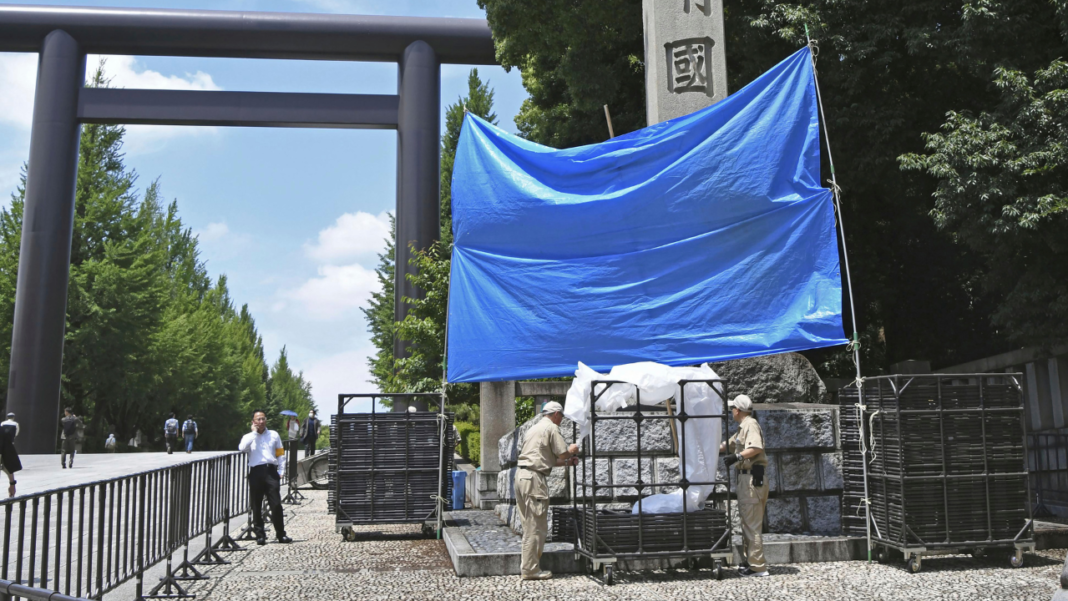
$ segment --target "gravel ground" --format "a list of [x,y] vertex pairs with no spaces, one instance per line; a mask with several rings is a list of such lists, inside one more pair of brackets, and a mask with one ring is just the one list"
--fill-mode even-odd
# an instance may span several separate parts
[[733,601],[775,599],[826,601],[879,599],[956,600],[972,599],[1049,600],[1057,584],[1066,549],[1043,551],[1026,557],[1025,568],[1009,569],[1007,557],[995,556],[980,562],[969,557],[927,558],[922,573],[909,575],[902,566],[851,562],[771,566],[770,578],[752,579],[731,574],[716,582],[708,571],[620,572],[611,588],[588,576],[569,575],[542,582],[523,582],[516,576],[460,579],[454,574],[443,541],[421,539],[418,526],[394,526],[361,529],[358,541],[346,544],[334,531],[333,516],[326,515],[325,492],[312,491],[306,503],[294,510],[286,529],[296,542],[290,545],[270,544],[264,547],[246,544],[250,551],[229,554],[232,564],[208,569],[211,579],[188,586],[200,601],[369,599],[398,600],[491,599],[498,601],[517,599],[609,599],[653,601],[723,597]]

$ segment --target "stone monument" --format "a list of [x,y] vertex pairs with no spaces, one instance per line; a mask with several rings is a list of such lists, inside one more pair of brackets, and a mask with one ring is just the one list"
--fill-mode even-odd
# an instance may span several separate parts
[[651,125],[696,111],[711,105],[727,96],[727,83],[722,0],[643,0],[647,113],[647,124]]

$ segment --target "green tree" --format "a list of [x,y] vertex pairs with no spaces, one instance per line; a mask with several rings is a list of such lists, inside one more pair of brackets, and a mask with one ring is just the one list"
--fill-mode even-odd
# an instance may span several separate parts
[[949,111],[941,133],[925,134],[927,154],[909,154],[901,158],[904,168],[928,173],[939,182],[934,192],[935,206],[931,212],[937,226],[986,261],[986,276],[981,283],[983,291],[1002,298],[992,320],[1012,341],[1024,344],[1048,344],[1068,338],[1068,63],[1057,59],[1030,78],[1023,72],[998,67],[993,81],[1002,94],[1001,103],[974,116],[965,112]]
[[283,410],[295,411],[301,418],[306,417],[309,411],[316,409],[311,390],[311,384],[304,379],[303,372],[294,373],[289,365],[286,347],[282,347],[278,358],[270,370],[270,378],[267,384],[266,397],[266,407],[269,423],[273,429],[281,430],[285,421],[279,413]]
[[380,287],[379,291],[372,293],[368,307],[361,309],[367,321],[372,344],[376,350],[374,355],[367,359],[373,383],[381,392],[400,392],[396,387],[394,375],[395,369],[393,350],[395,331],[395,265],[396,221],[394,216],[390,213],[390,236],[386,241],[387,246],[384,252],[378,255],[379,263],[375,270]]
[[609,105],[616,135],[645,127],[644,50],[641,0],[611,0],[582,2],[505,0],[479,0],[479,6],[485,10],[496,44],[497,58],[506,69],[520,68],[528,96],[515,120],[520,134],[540,144],[562,148],[604,141],[609,135],[602,106]]

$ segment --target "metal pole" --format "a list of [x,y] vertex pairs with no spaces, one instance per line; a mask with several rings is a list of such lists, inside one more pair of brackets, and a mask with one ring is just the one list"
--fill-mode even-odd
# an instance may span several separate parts
[[[399,63],[398,90],[399,99],[397,153],[397,207],[395,261],[395,320],[402,321],[408,312],[403,299],[421,297],[421,293],[406,277],[416,271],[408,264],[412,254],[409,244],[417,250],[427,249],[439,236],[440,228],[439,194],[440,110],[440,65],[437,53],[424,41],[415,41],[406,48]],[[394,359],[407,356],[407,344],[394,339]],[[408,401],[421,411],[427,410],[426,397],[412,397]],[[395,401],[393,411],[408,409]]]
[[31,433],[19,444],[24,446],[22,453],[43,454],[54,452],[58,424],[61,372],[74,210],[74,202],[80,129],[77,118],[78,96],[84,84],[85,57],[77,41],[62,30],[54,30],[45,37],[40,51],[27,175],[6,410],[17,413],[23,428]]

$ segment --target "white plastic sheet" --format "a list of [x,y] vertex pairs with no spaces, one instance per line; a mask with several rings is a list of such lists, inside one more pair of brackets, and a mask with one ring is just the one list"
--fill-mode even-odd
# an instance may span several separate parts
[[[625,382],[634,385],[598,385],[596,393],[604,392],[596,402],[597,412],[614,411],[636,403],[635,387],[640,390],[642,405],[657,405],[674,398],[676,412],[682,410],[684,401],[687,415],[721,415],[724,410],[722,385],[717,384],[714,389],[705,383],[686,383],[684,400],[679,380],[713,380],[719,377],[707,364],[697,367],[673,367],[651,362],[644,362],[615,366],[608,375],[599,373],[580,362],[565,401],[564,415],[578,425],[580,438],[584,438],[590,433],[591,389],[595,380],[608,380]],[[722,433],[722,419],[692,419],[686,421],[679,435],[684,441],[684,450],[679,460],[687,479],[692,482],[714,482]],[[679,513],[684,511],[698,511],[714,488],[711,484],[690,486],[684,499],[681,489],[673,493],[653,495],[643,498],[641,510],[645,513]],[[632,511],[637,514],[638,506],[636,502]]]

